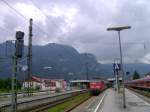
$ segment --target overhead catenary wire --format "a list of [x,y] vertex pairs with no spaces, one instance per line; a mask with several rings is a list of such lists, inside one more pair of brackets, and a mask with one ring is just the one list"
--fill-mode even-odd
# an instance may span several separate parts
[[28,21],[28,18],[27,18],[22,14],[18,11],[11,5],[6,1],[4,0],[0,0],[5,4],[11,9],[23,18]]
[[[26,17],[15,8],[7,1],[5,0],[0,0],[5,4],[17,14],[23,18],[28,22],[29,19]],[[49,34],[39,27],[37,24],[33,23],[35,27],[36,27],[44,33],[44,34],[49,35]]]
[[[57,23],[53,20],[51,20],[53,19],[49,17],[51,16],[46,15],[48,14],[44,12],[41,8],[37,6],[35,2],[32,0],[30,0],[31,3],[44,15],[47,19],[51,21],[51,22],[55,27],[59,29],[60,26],[56,24]],[[66,37],[66,33],[64,33],[60,35],[62,37]]]
[[[35,2],[32,0],[30,0],[31,3],[44,15],[47,19],[51,19],[41,8],[37,6]],[[57,27],[60,27],[54,22],[53,21],[54,20],[49,20],[52,21],[53,24]]]
[[12,33],[12,32],[6,29],[1,26],[0,25],[0,30],[2,30],[6,32]]
[[[34,5],[44,16],[48,19],[46,20],[50,20],[53,25],[57,28],[59,29],[59,27],[54,20],[51,19],[50,16],[47,15],[41,8],[37,6],[35,2],[32,0],[29,1],[33,4],[31,5]],[[66,35],[66,33],[62,34],[61,33],[61,37],[67,36]]]

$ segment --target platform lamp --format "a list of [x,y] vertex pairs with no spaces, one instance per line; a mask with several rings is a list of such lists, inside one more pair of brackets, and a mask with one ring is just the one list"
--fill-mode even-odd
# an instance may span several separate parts
[[117,27],[111,27],[107,28],[107,31],[117,31],[118,33],[119,41],[118,39],[119,43],[120,57],[120,64],[121,64],[120,68],[122,76],[123,86],[123,107],[126,108],[126,102],[125,95],[125,91],[124,78],[123,66],[122,55],[122,48],[121,44],[120,31],[124,30],[129,29],[132,27],[130,26],[121,26]]

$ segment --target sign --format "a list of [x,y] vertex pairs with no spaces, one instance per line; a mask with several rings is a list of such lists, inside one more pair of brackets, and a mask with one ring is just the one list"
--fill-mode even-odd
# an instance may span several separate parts
[[116,63],[113,64],[113,69],[116,70],[120,70],[121,67],[120,64]]

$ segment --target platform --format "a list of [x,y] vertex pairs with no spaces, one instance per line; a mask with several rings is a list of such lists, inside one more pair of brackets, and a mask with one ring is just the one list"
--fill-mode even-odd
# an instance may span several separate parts
[[97,111],[98,112],[150,112],[150,104],[142,99],[136,95],[135,96],[134,92],[131,91],[127,89],[125,90],[126,96],[126,106],[128,107],[124,108],[123,109],[123,105],[122,94],[121,93],[117,93],[115,90],[111,89],[110,89],[105,93],[105,97],[103,101],[103,102]]

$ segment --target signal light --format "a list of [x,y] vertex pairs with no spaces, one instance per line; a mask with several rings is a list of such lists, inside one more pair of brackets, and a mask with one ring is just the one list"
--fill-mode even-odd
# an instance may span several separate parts
[[16,34],[15,49],[16,47],[15,56],[18,58],[22,58],[23,54],[24,46],[24,32],[20,31],[17,31]]

